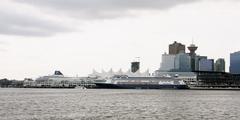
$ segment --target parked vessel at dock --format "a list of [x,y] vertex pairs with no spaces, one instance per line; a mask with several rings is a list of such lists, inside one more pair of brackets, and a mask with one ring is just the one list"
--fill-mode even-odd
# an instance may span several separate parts
[[55,71],[53,75],[42,76],[38,78],[35,80],[25,80],[23,84],[23,87],[28,88],[67,88],[84,87],[92,87],[94,85],[92,81],[86,77],[67,77],[63,75],[60,71]]
[[168,77],[129,77],[126,75],[116,75],[110,78],[94,80],[97,88],[116,89],[189,89],[189,88],[186,83],[182,80],[176,78]]

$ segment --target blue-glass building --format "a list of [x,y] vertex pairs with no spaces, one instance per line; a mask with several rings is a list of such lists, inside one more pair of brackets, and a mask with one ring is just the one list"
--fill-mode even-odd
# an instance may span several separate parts
[[235,74],[240,74],[240,51],[232,53],[230,55],[230,73]]

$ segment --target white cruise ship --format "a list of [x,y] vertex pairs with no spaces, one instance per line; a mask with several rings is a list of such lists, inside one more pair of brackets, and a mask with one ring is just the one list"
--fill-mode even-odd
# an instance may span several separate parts
[[53,75],[42,76],[38,78],[34,81],[32,80],[28,80],[24,81],[24,87],[42,88],[75,88],[77,86],[86,86],[91,85],[93,84],[90,79],[89,79],[86,77],[67,77],[63,75],[60,71],[55,71]]

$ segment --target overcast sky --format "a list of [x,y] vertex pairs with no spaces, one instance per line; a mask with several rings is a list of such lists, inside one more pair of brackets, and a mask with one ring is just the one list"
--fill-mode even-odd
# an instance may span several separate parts
[[141,72],[148,69],[152,72],[160,67],[161,57],[163,53],[168,51],[168,45],[176,41],[181,42],[188,46],[194,38],[194,43],[200,48],[196,51],[200,55],[205,55],[212,59],[225,58],[227,63],[227,72],[229,65],[229,53],[240,50],[240,0],[1,0],[0,11],[0,78],[18,79],[22,79],[26,77],[35,78],[44,75],[52,74],[54,70],[61,70],[66,76],[87,76],[94,69],[100,71],[103,69],[108,70],[111,68],[116,71],[121,68],[125,71],[130,68],[130,62],[136,57],[140,57],[141,61]]

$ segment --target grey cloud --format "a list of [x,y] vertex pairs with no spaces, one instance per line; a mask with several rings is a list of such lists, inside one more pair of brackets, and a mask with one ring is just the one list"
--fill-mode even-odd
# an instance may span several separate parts
[[[39,16],[35,15],[32,13],[27,14],[26,12],[21,12],[18,8],[12,8],[17,6],[13,6],[9,4],[11,3],[2,3],[4,4],[0,6],[1,7],[0,10],[0,34],[9,35],[31,36],[50,36],[60,32],[64,32],[70,30],[70,29],[64,26],[53,20],[44,18],[40,14]],[[27,9],[23,9],[23,11],[29,10]]]
[[122,17],[121,16],[129,15],[128,11],[131,10],[152,10],[150,9],[163,10],[168,9],[178,5],[195,2],[198,1],[202,1],[200,0],[15,0],[22,3],[26,3],[32,5],[51,10],[58,11],[58,13],[64,13],[68,15],[79,17],[83,19],[91,18],[95,19],[108,18]]
[[[156,9],[162,10],[170,8],[181,4],[192,3],[190,2],[201,1],[199,0],[8,0],[8,2],[4,2],[0,4],[0,34],[11,35],[34,36],[49,36],[54,35],[61,32],[71,31],[73,29],[63,25],[59,23],[54,20],[50,20],[45,18],[44,14],[61,19],[65,20],[67,17],[71,17],[83,19],[106,19],[119,17],[131,15],[128,10],[145,10]],[[30,14],[26,14],[26,12],[20,12],[30,10],[32,9],[21,9],[24,5],[35,9],[41,11],[41,15],[34,15],[34,11]],[[6,8],[7,4],[7,10],[2,7]]]
[[[132,15],[129,11],[134,10],[132,11],[145,10],[164,10],[172,8],[176,6],[200,1],[204,0],[4,0],[10,3],[29,6],[41,12],[41,14],[45,14],[64,20],[68,17],[72,17],[85,20],[88,19],[104,19],[115,18]],[[10,8],[6,10],[1,7],[5,6],[1,1],[0,8],[0,34],[14,35],[33,36],[50,36],[62,32],[71,31],[73,28],[66,26],[61,23],[54,21],[56,20],[51,20],[47,19],[43,16],[39,15],[34,15],[18,12],[15,11],[21,11],[23,10],[17,6],[10,6]],[[27,11],[29,9],[25,9],[22,11]],[[234,1],[238,0],[231,0]]]

